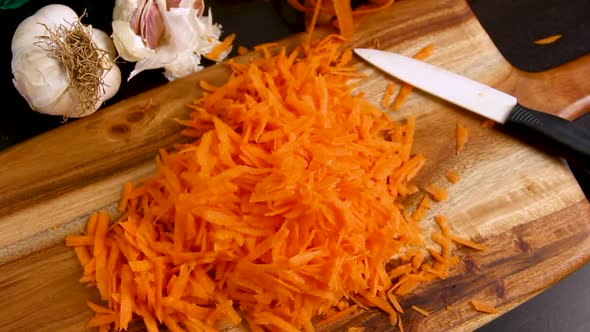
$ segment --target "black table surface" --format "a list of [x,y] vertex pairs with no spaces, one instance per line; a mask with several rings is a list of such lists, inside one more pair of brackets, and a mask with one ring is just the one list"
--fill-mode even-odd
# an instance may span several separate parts
[[[50,3],[62,3],[70,6],[80,13],[86,8],[89,15],[85,22],[110,33],[110,15],[114,1],[89,1],[62,1],[30,0],[26,5],[16,10],[0,10],[0,20],[9,27],[0,37],[0,52],[4,65],[0,67],[0,83],[3,93],[3,109],[0,113],[0,150],[4,149],[37,135],[62,125],[62,118],[43,115],[30,110],[24,100],[12,86],[10,62],[10,43],[14,30],[19,22],[43,6]],[[479,329],[480,332],[503,331],[590,331],[590,265],[586,265],[566,278],[534,298]],[[223,25],[223,30],[228,33],[237,32],[236,45],[251,46],[266,42],[273,41],[302,30],[301,17],[294,14],[287,6],[285,0],[211,0],[214,19]],[[166,83],[161,71],[154,70],[140,74],[130,82],[123,82],[118,95],[107,103],[111,104],[156,86]],[[132,68],[132,64],[122,64],[121,68],[125,78]]]

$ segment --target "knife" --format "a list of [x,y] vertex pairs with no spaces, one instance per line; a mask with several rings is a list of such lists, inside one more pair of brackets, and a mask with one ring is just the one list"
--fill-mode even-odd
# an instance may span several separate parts
[[520,105],[515,97],[491,87],[427,63],[387,51],[358,48],[354,50],[356,54],[371,64],[385,72],[413,86],[440,98],[500,123],[509,134],[547,152],[560,156],[572,164],[588,169],[590,165],[590,131],[583,128],[565,119],[551,114],[538,111]]

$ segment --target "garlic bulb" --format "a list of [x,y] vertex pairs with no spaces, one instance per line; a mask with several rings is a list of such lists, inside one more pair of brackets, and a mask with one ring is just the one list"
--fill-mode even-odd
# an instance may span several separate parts
[[[117,0],[113,13],[113,40],[119,54],[123,59],[133,62],[137,62],[134,69],[131,73],[129,79],[144,70],[164,68],[166,78],[173,80],[204,68],[200,65],[201,56],[208,54],[216,45],[220,44],[221,26],[213,23],[210,10],[208,16],[203,16],[205,4],[203,0]],[[215,60],[220,60],[229,54],[231,47],[224,52],[223,56]]]
[[112,42],[108,35],[102,31],[81,24],[78,15],[68,6],[53,4],[42,8],[19,24],[13,36],[11,47],[12,53],[12,69],[14,86],[27,101],[32,109],[41,113],[71,117],[81,117],[94,113],[104,101],[114,96],[118,90],[121,82],[121,73],[115,63],[116,51]]

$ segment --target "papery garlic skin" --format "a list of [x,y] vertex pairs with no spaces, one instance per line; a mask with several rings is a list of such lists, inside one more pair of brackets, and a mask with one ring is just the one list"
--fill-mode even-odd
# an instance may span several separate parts
[[94,110],[81,113],[77,111],[79,100],[75,93],[70,87],[70,80],[64,67],[59,60],[52,57],[37,44],[40,36],[48,36],[47,28],[55,30],[59,26],[79,21],[79,16],[70,8],[63,5],[53,4],[42,8],[34,14],[21,22],[14,33],[11,48],[13,57],[11,62],[14,86],[25,99],[33,110],[44,114],[59,115],[70,117],[82,117],[94,113],[104,102],[115,95],[121,85],[121,73],[114,60],[116,56],[116,50],[109,36],[102,31],[86,26],[87,32],[92,34],[92,40],[99,48],[108,52],[108,57],[103,58],[103,68],[111,68],[103,73],[104,89],[98,101]]
[[97,102],[96,109],[97,109],[107,100],[113,97],[117,93],[121,83],[121,71],[115,63],[115,60],[117,56],[117,52],[112,40],[108,34],[101,30],[93,28],[92,35],[92,39],[97,47],[108,53],[108,55],[102,59],[102,67],[107,70],[103,74],[103,82],[104,82],[102,94]]
[[131,17],[140,4],[142,0],[117,0],[114,6],[112,27],[113,29],[112,38],[117,51],[120,57],[127,61],[135,62],[143,58],[149,57],[155,54],[154,50],[151,49],[144,45],[141,37],[134,32],[129,23]]
[[77,98],[74,92],[69,90],[69,79],[66,72],[60,62],[56,59],[48,57],[46,51],[39,49],[31,49],[17,53],[13,55],[12,64],[13,82],[15,87],[18,91],[26,100],[32,110],[45,114],[56,115],[63,115],[71,112],[76,108]]
[[[211,51],[215,45],[219,44],[219,38],[221,34],[221,26],[213,23],[210,9],[207,16],[203,16],[204,1],[197,0],[117,0],[113,14],[113,40],[119,54],[125,60],[137,63],[128,80],[142,71],[152,69],[165,68],[164,74],[167,79],[171,80],[188,75],[203,68],[200,64],[201,56]],[[159,9],[159,14],[147,17],[143,14]],[[143,13],[138,22],[138,12]],[[161,24],[164,26],[150,26],[150,24]],[[149,44],[159,45],[150,49]],[[153,18],[148,22],[144,21],[148,18]],[[154,31],[153,35],[145,33]],[[158,35],[162,30],[163,36]]]

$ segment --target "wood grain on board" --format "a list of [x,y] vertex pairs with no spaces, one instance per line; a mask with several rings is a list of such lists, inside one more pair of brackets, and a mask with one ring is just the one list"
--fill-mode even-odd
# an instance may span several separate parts
[[[449,189],[450,200],[434,205],[428,216],[445,213],[455,232],[487,244],[491,249],[480,253],[459,249],[462,262],[448,279],[423,286],[402,301],[407,305],[416,304],[432,313],[427,318],[409,309],[403,317],[406,329],[420,331],[472,330],[530,298],[587,262],[590,257],[590,207],[577,183],[564,163],[506,136],[496,129],[480,128],[481,118],[416,90],[402,110],[390,115],[401,120],[411,113],[417,117],[416,150],[422,152],[429,160],[418,179],[420,185],[436,182]],[[184,106],[199,95],[198,82],[203,79],[218,84],[225,80],[229,72],[223,65],[218,65],[111,106],[91,116],[65,125],[0,153],[0,331],[82,331],[92,313],[84,307],[86,299],[97,299],[97,292],[77,282],[82,273],[73,251],[64,246],[64,236],[81,231],[86,216],[99,209],[114,210],[124,182],[149,176],[154,170],[153,160],[159,148],[168,148],[182,139],[175,119],[186,117],[190,111]],[[544,73],[530,74],[513,69],[501,56],[476,20],[464,1],[407,0],[363,21],[357,29],[353,46],[371,46],[377,38],[382,48],[408,55],[433,42],[437,51],[428,61],[513,94],[526,106],[554,113],[590,93],[590,57],[584,57]],[[391,329],[385,314],[368,310],[321,328],[330,331],[352,326],[364,326],[384,330]],[[378,104],[387,83],[395,80],[370,67],[360,64],[361,71],[368,74],[359,87],[373,101]],[[459,156],[455,155],[454,129],[458,120],[470,130],[469,143]],[[472,298],[486,301],[500,309],[500,313],[492,315],[475,312],[469,303]],[[460,172],[461,180],[454,186],[445,181],[445,172],[450,169]],[[300,38],[296,36],[280,43],[293,44]],[[426,221],[423,226],[428,230],[433,222]]]

